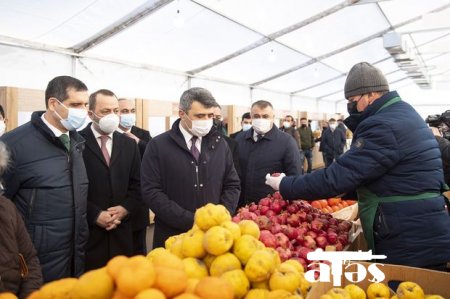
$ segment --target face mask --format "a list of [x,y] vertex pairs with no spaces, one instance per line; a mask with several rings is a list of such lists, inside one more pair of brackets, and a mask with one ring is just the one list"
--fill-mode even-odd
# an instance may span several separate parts
[[61,124],[69,131],[73,131],[76,130],[82,126],[85,122],[87,114],[87,109],[68,108],[62,103],[58,100],[58,101],[64,108],[68,110],[68,115],[67,119],[63,119],[55,110],[55,113],[60,119]]
[[136,114],[132,113],[128,113],[130,114],[122,114],[120,117],[120,124],[121,126],[126,128],[130,128],[135,125],[136,121]]
[[[106,134],[109,134],[115,131],[118,127],[120,122],[119,117],[119,116],[113,113],[112,113],[105,116],[101,117],[97,124],[102,132]],[[95,114],[95,113],[93,114],[97,116],[98,117],[100,117]]]
[[354,114],[358,114],[360,113],[357,109],[357,101],[351,101],[353,102],[348,102],[347,105],[347,110],[350,115]]
[[4,121],[0,121],[0,136],[1,136],[5,133],[6,127],[6,125]]
[[269,119],[266,119],[260,118],[258,119],[253,119],[252,122],[252,126],[255,131],[259,134],[264,134],[271,130],[271,123]]
[[199,137],[203,137],[209,133],[213,125],[213,119],[199,120],[191,120],[186,113],[186,117],[191,121],[192,125],[190,129],[192,135]]
[[335,122],[334,124],[330,124],[329,127],[333,130],[335,130],[337,126],[337,125]]
[[242,130],[245,131],[250,130],[248,129],[252,128],[252,124],[250,124],[244,123],[242,126]]
[[303,128],[306,128],[308,126],[305,124],[301,124],[302,129]]
[[288,129],[288,128],[292,127],[291,126],[290,122],[285,121],[284,123],[283,121],[283,124],[284,128]]

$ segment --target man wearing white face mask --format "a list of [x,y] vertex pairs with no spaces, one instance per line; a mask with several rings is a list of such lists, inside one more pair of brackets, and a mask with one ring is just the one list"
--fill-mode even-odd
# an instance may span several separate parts
[[338,128],[338,124],[337,124],[335,119],[331,118],[329,121],[329,128],[322,133],[321,144],[322,151],[324,155],[325,161],[325,167],[329,167],[339,156],[343,154],[346,141],[345,133],[342,129]]
[[87,114],[88,93],[86,85],[78,79],[67,76],[59,76],[49,82],[45,92],[46,111],[34,112],[31,117],[31,121],[5,134],[1,138],[8,147],[11,154],[11,164],[3,178],[6,189],[5,196],[13,201],[24,219],[27,228],[38,254],[45,282],[67,277],[80,276],[84,271],[84,258],[88,232],[86,217],[86,206],[88,183],[85,166],[82,157],[85,141],[76,131],[84,122]]
[[142,161],[141,179],[142,195],[144,200],[155,214],[155,226],[153,248],[164,246],[164,242],[168,237],[185,232],[191,228],[193,224],[195,210],[208,203],[222,204],[233,214],[238,203],[240,190],[240,182],[234,166],[231,152],[225,140],[213,125],[214,108],[218,105],[211,93],[207,90],[202,88],[191,88],[182,94],[179,106],[179,118],[172,126],[171,130],[153,138],[148,145]]
[[130,99],[123,98],[119,98],[119,110],[120,122],[118,130],[121,133],[123,133],[136,141],[139,147],[140,153],[142,158],[145,151],[147,144],[151,139],[149,131],[143,129],[136,126],[136,112],[135,101]]
[[238,141],[240,158],[242,191],[241,194],[241,202],[248,203],[255,202],[273,192],[271,188],[264,184],[266,174],[271,173],[282,173],[294,175],[301,174],[300,155],[297,142],[289,135],[283,132],[273,125],[274,117],[273,105],[267,101],[257,101],[251,106],[252,129],[238,135],[236,139]]
[[88,243],[86,247],[86,270],[103,267],[113,256],[122,255],[130,256],[134,254],[133,230],[131,220],[135,216],[137,204],[141,201],[140,190],[140,156],[138,147],[135,141],[116,131],[119,125],[119,118],[118,114],[119,106],[116,96],[109,90],[101,89],[90,95],[89,100],[89,113],[92,123],[79,133],[86,139],[86,148],[83,155],[89,181],[88,205],[87,216],[90,232]]

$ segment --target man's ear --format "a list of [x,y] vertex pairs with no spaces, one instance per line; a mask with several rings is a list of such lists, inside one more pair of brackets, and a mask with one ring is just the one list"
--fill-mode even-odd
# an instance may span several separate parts
[[58,104],[58,100],[56,98],[52,97],[50,97],[47,101],[47,105],[50,110],[53,111],[55,110],[55,106]]
[[184,110],[179,109],[179,117],[181,118],[185,115],[187,114],[183,111]]

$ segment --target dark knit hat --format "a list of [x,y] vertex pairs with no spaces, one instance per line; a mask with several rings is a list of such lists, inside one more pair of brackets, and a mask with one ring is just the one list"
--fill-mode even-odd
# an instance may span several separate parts
[[369,63],[365,62],[360,62],[352,67],[348,74],[345,84],[345,99],[353,96],[366,94],[372,92],[378,92],[389,91],[389,87],[388,83],[386,79],[379,69],[375,67]]

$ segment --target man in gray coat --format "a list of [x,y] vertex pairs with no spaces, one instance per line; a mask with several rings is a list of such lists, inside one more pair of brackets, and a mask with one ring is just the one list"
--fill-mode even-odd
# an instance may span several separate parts
[[13,201],[23,218],[29,234],[37,251],[45,282],[67,277],[80,276],[84,270],[84,258],[88,232],[86,213],[88,181],[82,155],[85,140],[75,131],[84,123],[87,113],[88,93],[86,85],[79,80],[68,76],[59,76],[50,81],[45,92],[46,111],[34,112],[29,122],[2,136],[1,138],[8,147],[11,154],[11,166],[3,177],[6,189],[5,196]]

